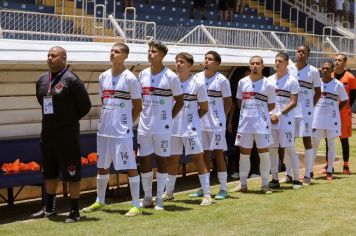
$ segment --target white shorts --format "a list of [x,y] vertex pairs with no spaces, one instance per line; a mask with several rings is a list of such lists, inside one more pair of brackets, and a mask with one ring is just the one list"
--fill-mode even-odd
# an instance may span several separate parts
[[138,133],[137,141],[138,143],[138,155],[142,157],[143,156],[147,156],[154,153],[159,156],[162,157],[169,157],[171,154],[171,145],[170,134],[142,134]]
[[295,117],[295,137],[311,137],[312,135],[312,120],[306,120],[301,117]]
[[202,131],[201,134],[201,138],[203,149],[204,150],[211,150],[209,151],[217,150],[221,150],[226,151],[227,149],[227,144],[225,135],[225,131],[215,131],[217,132],[211,131]]
[[237,133],[235,144],[235,146],[240,146],[246,148],[253,148],[253,144],[255,140],[257,148],[266,148],[272,145],[273,144],[273,140],[271,134],[261,134],[243,133]]
[[116,170],[120,170],[137,169],[136,161],[133,150],[133,138],[114,138],[99,136],[97,136],[97,148],[98,156],[97,167],[100,168],[109,169],[111,162]]
[[341,132],[338,130],[333,130],[317,129],[313,129],[313,137],[321,139],[328,138],[334,138],[340,136]]
[[292,130],[286,130],[276,129],[272,129],[272,133],[273,143],[271,146],[272,147],[279,147],[283,148],[287,147],[294,146],[294,131]]
[[203,152],[203,151],[200,134],[195,136],[185,137],[181,137],[171,136],[171,155],[182,155],[183,153],[183,148],[184,146],[185,155],[198,154]]

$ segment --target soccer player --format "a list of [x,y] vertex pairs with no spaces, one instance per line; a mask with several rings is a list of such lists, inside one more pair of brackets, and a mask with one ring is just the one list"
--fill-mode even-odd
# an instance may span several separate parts
[[137,119],[142,109],[141,87],[137,79],[133,73],[125,68],[124,63],[129,54],[129,48],[126,44],[120,43],[113,44],[110,54],[110,60],[112,64],[112,68],[106,71],[99,76],[99,93],[103,105],[101,111],[100,119],[98,124],[97,139],[98,160],[97,165],[98,169],[97,180],[97,201],[88,207],[83,209],[83,212],[87,213],[101,209],[105,206],[105,197],[106,189],[109,179],[109,167],[112,162],[116,170],[126,170],[128,174],[133,207],[124,215],[129,216],[141,215],[139,200],[140,184],[140,178],[138,174],[135,157],[133,151],[133,134],[132,130],[133,121]]
[[347,58],[345,54],[337,54],[334,60],[335,69],[334,72],[333,77],[338,80],[343,84],[347,94],[348,94],[349,99],[344,107],[340,110],[341,122],[341,132],[340,139],[342,146],[343,158],[344,162],[343,167],[343,174],[350,174],[349,166],[348,161],[349,163],[349,139],[352,135],[352,125],[351,106],[355,100],[356,96],[356,80],[354,76],[349,72],[345,70],[347,62]]
[[212,201],[210,194],[210,188],[209,171],[206,167],[204,162],[201,138],[201,131],[200,118],[206,114],[208,110],[208,97],[205,84],[198,80],[198,78],[192,75],[190,71],[194,63],[193,55],[183,52],[176,55],[176,70],[182,84],[184,95],[184,104],[183,108],[173,120],[173,124],[171,138],[171,156],[168,160],[169,172],[166,188],[166,193],[165,198],[169,200],[173,199],[174,188],[178,171],[179,161],[180,157],[183,153],[183,147],[185,151],[185,155],[190,155],[197,169],[201,185],[204,195],[201,205],[210,205]]
[[144,207],[153,207],[152,194],[152,159],[155,157],[157,161],[157,193],[155,210],[164,210],[162,198],[168,175],[167,172],[167,159],[171,154],[171,132],[173,123],[173,119],[179,112],[183,106],[184,102],[183,97],[183,93],[181,87],[181,83],[177,75],[163,65],[163,60],[168,51],[167,47],[159,41],[152,41],[149,43],[148,58],[151,66],[140,73],[139,80],[142,88],[143,100],[143,108],[140,117],[138,129],[138,144],[139,146],[138,153],[141,158],[140,163],[142,182],[143,188],[145,195],[141,205]]
[[[231,107],[232,100],[231,97],[231,91],[230,84],[226,77],[216,70],[221,63],[221,57],[216,51],[209,51],[205,54],[204,65],[204,71],[195,75],[197,79],[206,85],[209,103],[208,113],[201,118],[202,130],[202,142],[204,153],[204,159],[206,167],[210,172],[211,165],[210,155],[212,150],[213,152],[217,167],[218,177],[220,184],[220,190],[215,197],[216,200],[224,200],[228,195],[226,183],[227,183],[227,168],[224,155],[224,151],[227,150],[227,145],[225,136],[226,124],[226,117]],[[204,194],[201,188],[197,192],[190,194],[190,197],[202,197]]]
[[268,186],[268,182],[270,170],[270,157],[268,148],[273,142],[271,135],[271,119],[269,113],[274,109],[276,97],[274,84],[271,83],[267,78],[262,75],[262,71],[264,67],[262,57],[258,56],[254,56],[250,58],[250,67],[251,73],[249,76],[242,78],[239,82],[236,96],[237,100],[237,105],[240,110],[240,116],[238,128],[235,145],[240,147],[240,185],[233,189],[232,192],[248,192],[247,179],[250,169],[250,161],[249,159],[254,140],[256,144],[260,158],[260,172],[262,180],[262,185],[261,189],[262,193],[268,194],[272,193],[271,189]]
[[315,159],[318,150],[319,144],[321,139],[327,139],[328,149],[328,160],[326,180],[332,180],[333,178],[332,174],[333,164],[336,154],[336,149],[335,138],[340,136],[341,130],[341,126],[340,111],[347,103],[347,94],[342,83],[331,76],[332,72],[334,68],[332,62],[327,62],[322,65],[321,75],[322,74],[321,92],[321,96],[318,102],[315,107],[315,111],[312,128],[313,128],[313,154]]
[[271,113],[272,131],[272,135],[274,142],[269,149],[271,161],[271,166],[272,180],[269,184],[269,188],[277,188],[281,186],[278,180],[279,164],[279,157],[278,148],[285,149],[288,154],[286,157],[292,159],[291,162],[294,175],[293,188],[298,189],[303,185],[299,180],[299,160],[294,147],[294,109],[297,105],[299,85],[298,80],[289,73],[287,69],[289,58],[288,54],[284,53],[277,53],[275,60],[275,65],[276,73],[268,78],[275,86],[276,92],[276,104],[275,108]]
[[[296,62],[295,67],[292,73],[298,80],[299,84],[298,102],[295,111],[295,137],[302,137],[305,150],[304,156],[305,160],[305,171],[303,183],[305,185],[309,185],[311,180],[313,157],[313,152],[311,136],[312,136],[312,126],[314,110],[314,107],[318,100],[320,96],[320,87],[321,82],[319,72],[315,67],[307,63],[308,58],[310,53],[310,49],[307,45],[302,45],[297,48],[296,53]],[[290,175],[287,175],[287,182],[291,181]],[[287,165],[288,173],[290,170],[289,164]]]

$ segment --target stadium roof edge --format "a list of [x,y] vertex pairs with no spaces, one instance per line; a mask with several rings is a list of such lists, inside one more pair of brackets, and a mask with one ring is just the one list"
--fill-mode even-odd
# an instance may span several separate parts
[[[41,41],[4,39],[0,39],[0,65],[37,64],[46,64],[47,53],[49,49],[54,46],[61,46],[66,49],[68,57],[67,62],[73,65],[110,65],[109,53],[113,43],[83,42],[55,41]],[[222,56],[222,66],[247,66],[249,62],[249,58],[254,55],[260,55],[264,60],[265,66],[273,66],[276,52],[269,50],[240,49],[191,46],[178,46],[168,45],[169,50],[167,55],[164,60],[166,65],[173,65],[175,62],[175,55],[180,52],[184,51],[188,52],[194,56],[195,64],[202,64],[206,52],[210,50],[215,50]],[[147,56],[148,44],[127,44],[130,48],[130,53],[126,63],[128,65],[148,65]]]

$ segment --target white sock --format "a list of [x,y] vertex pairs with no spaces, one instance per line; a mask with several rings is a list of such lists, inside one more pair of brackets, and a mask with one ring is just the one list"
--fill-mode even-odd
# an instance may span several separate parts
[[142,183],[143,188],[144,192],[144,197],[148,198],[152,198],[152,183],[153,175],[152,170],[151,172],[143,173],[141,173]]
[[335,158],[336,155],[335,138],[327,138],[328,150],[328,164],[327,171],[328,173],[332,173],[333,165]]
[[274,180],[278,180],[279,165],[279,161],[278,148],[274,147],[270,148],[269,149],[271,161],[271,171],[272,177]]
[[242,154],[240,153],[239,167],[240,175],[240,184],[243,185],[247,185],[247,178],[250,171],[250,156],[248,155]]
[[310,173],[313,169],[313,149],[305,149],[305,173],[304,175],[309,178],[310,178]]
[[210,195],[210,173],[206,173],[206,174],[199,175],[199,179],[200,181],[201,187],[203,190],[204,196],[209,197]]
[[284,164],[285,164],[286,171],[286,175],[291,176],[292,176],[291,163],[291,158],[293,157],[289,157],[287,152],[285,152]]
[[175,175],[169,175],[168,173],[168,176],[166,184],[166,191],[169,196],[173,196],[174,192],[175,185],[177,176]]
[[168,175],[167,173],[163,173],[157,172],[156,179],[157,177],[157,192],[156,199],[161,200],[162,200],[162,196],[164,192],[164,189],[166,185],[166,182]]
[[288,160],[291,164],[292,169],[293,167],[293,179],[297,181],[299,180],[299,160],[295,150],[295,146],[285,147],[286,153],[285,158],[290,159]]
[[264,152],[266,153],[259,153],[260,159],[260,170],[262,182],[262,186],[268,186],[268,180],[271,167],[270,156],[269,152]]
[[105,198],[106,190],[109,179],[109,174],[105,175],[99,175],[98,173],[97,178],[97,197],[96,202],[98,202],[104,204],[105,204]]
[[218,177],[220,184],[220,190],[226,191],[227,189],[226,182],[227,184],[227,172],[225,171],[223,172],[218,172]]
[[129,177],[129,183],[130,189],[132,200],[132,205],[138,208],[140,207],[139,196],[140,198],[140,178],[139,176],[135,176],[133,177]]

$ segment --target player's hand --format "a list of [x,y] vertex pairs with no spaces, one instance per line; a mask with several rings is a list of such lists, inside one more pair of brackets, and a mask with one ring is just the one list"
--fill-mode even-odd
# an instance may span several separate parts
[[271,123],[274,124],[278,124],[279,120],[277,116],[275,114],[271,114],[270,118],[271,116]]

